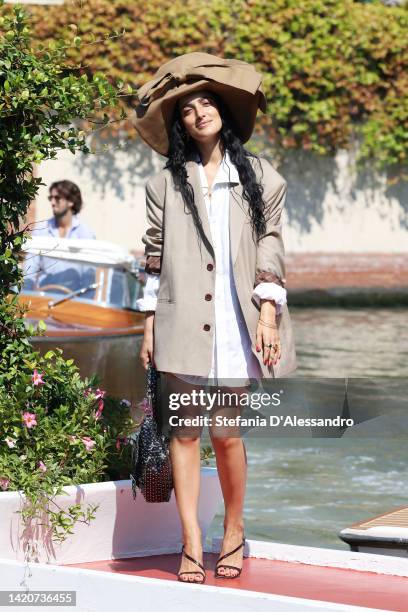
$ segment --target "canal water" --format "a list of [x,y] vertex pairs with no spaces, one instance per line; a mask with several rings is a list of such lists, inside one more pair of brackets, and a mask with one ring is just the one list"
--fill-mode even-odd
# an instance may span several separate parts
[[[248,461],[248,476],[244,518],[247,538],[276,542],[348,550],[349,546],[339,539],[338,532],[353,523],[408,504],[407,484],[408,434],[401,430],[396,434],[385,426],[383,436],[377,431],[374,436],[330,438],[292,437],[245,437]],[[290,311],[295,334],[298,363],[296,376],[340,378],[366,377],[378,380],[392,376],[408,382],[407,309],[361,308],[299,308],[292,307]],[[207,535],[208,541],[223,534],[223,505],[222,503]],[[403,402],[408,402],[408,396],[398,398]],[[212,458],[208,465],[216,465]],[[209,439],[204,435],[203,444]]]

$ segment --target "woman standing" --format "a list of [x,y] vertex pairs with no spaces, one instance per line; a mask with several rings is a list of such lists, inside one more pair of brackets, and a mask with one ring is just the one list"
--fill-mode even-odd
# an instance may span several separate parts
[[[246,62],[195,52],[177,57],[163,65],[152,80],[139,89],[136,128],[145,142],[168,159],[164,169],[150,178],[146,185],[148,228],[144,236],[147,280],[140,308],[146,312],[144,336],[140,357],[145,368],[151,360],[169,387],[183,391],[214,384],[220,388],[247,388],[249,380],[284,376],[296,369],[296,357],[291,322],[286,303],[284,251],[281,232],[281,216],[286,194],[286,182],[265,158],[253,156],[243,146],[253,132],[257,109],[266,110],[266,102],[261,87],[261,76]],[[200,480],[200,431],[190,431],[191,435],[171,437],[170,449],[176,498],[182,525],[184,541],[179,580],[202,583],[206,579],[202,560],[202,544],[197,512]],[[242,569],[244,538],[243,509],[246,481],[246,454],[241,438],[216,436],[210,429],[225,504],[224,537],[215,575],[224,578],[238,578]]]

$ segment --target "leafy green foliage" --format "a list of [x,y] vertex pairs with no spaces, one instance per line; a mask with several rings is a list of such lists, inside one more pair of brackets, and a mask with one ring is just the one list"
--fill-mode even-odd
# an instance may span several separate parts
[[22,514],[25,524],[44,521],[43,513],[46,509],[49,528],[53,541],[63,541],[77,520],[88,521],[94,517],[94,508],[90,506],[85,510],[79,505],[66,511],[55,507],[54,497],[62,493],[65,485],[80,484],[110,479],[110,467],[114,468],[115,476],[128,478],[130,462],[130,451],[124,442],[136,425],[130,415],[128,403],[104,396],[105,392],[96,387],[96,379],[82,381],[73,360],[64,360],[61,349],[50,351],[43,356],[33,351],[22,354],[19,341],[15,340],[10,346],[5,360],[0,364],[0,490],[16,491],[22,490],[26,499]]
[[[264,75],[264,91],[269,102],[267,116],[260,117],[257,132],[282,151],[297,148],[323,154],[333,153],[340,147],[348,147],[355,136],[361,141],[360,162],[368,160],[379,168],[406,164],[408,149],[408,125],[406,100],[408,95],[408,3],[400,7],[386,7],[378,0],[366,4],[348,0],[228,0],[155,0],[149,3],[105,0],[90,0],[84,4],[68,3],[63,8],[35,7],[35,37],[38,43],[50,40],[56,34],[68,38],[74,29],[84,44],[81,48],[70,50],[70,56],[88,76],[92,73],[90,66],[109,71],[114,78],[135,88],[143,84],[162,63],[179,54],[197,50],[253,62]],[[121,100],[120,106],[131,116],[136,98],[130,95]],[[101,52],[109,28],[125,34],[110,40],[106,50]],[[127,124],[129,135],[136,136],[129,120]]]
[[56,506],[54,497],[61,492],[64,485],[99,481],[115,477],[129,477],[130,455],[122,443],[135,425],[126,404],[112,398],[104,398],[104,393],[96,389],[96,379],[82,381],[72,360],[65,360],[60,349],[43,356],[33,350],[30,337],[44,332],[45,326],[41,321],[37,329],[23,324],[25,308],[18,303],[18,294],[22,281],[19,260],[26,235],[20,224],[41,183],[41,178],[34,176],[33,169],[38,162],[54,158],[60,149],[88,152],[84,132],[77,123],[85,121],[104,126],[111,120],[106,111],[116,106],[121,92],[96,69],[90,77],[81,73],[67,60],[69,48],[80,49],[81,40],[75,36],[72,41],[50,41],[49,45],[33,48],[26,14],[21,7],[4,7],[0,0],[0,25],[3,35],[0,39],[0,351],[2,358],[0,362],[0,491],[22,491],[26,501],[22,513],[24,524],[43,525],[44,513],[52,540],[63,541],[77,520],[88,521],[94,517],[95,507],[82,508],[80,504],[72,505],[67,512]]

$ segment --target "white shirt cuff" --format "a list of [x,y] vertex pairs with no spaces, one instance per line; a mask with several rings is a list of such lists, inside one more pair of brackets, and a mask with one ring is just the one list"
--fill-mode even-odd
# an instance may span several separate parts
[[287,303],[287,298],[286,300],[287,293],[286,289],[282,287],[278,284],[273,282],[264,282],[259,284],[255,287],[253,293],[253,297],[259,306],[261,299],[267,299],[274,300],[276,304],[276,315],[280,314],[284,305]]
[[157,306],[157,298],[160,282],[160,275],[146,273],[146,282],[143,289],[143,297],[136,300],[136,304],[141,312],[150,311],[155,311]]

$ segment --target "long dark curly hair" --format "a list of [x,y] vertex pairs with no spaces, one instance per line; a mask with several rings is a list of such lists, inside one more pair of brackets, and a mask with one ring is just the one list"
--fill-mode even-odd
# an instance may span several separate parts
[[[224,149],[228,149],[231,160],[237,169],[243,190],[243,197],[248,203],[251,224],[254,237],[258,239],[266,232],[266,221],[265,217],[266,205],[263,199],[263,187],[258,181],[250,161],[250,157],[257,159],[261,169],[258,157],[245,149],[239,137],[237,128],[228,108],[220,97],[212,91],[211,96],[215,100],[222,122],[222,127],[220,131],[221,142]],[[172,126],[169,138],[169,150],[165,168],[170,169],[176,189],[181,192],[185,206],[192,215],[197,234],[209,250],[212,251],[211,245],[204,233],[200,216],[194,198],[194,191],[187,178],[186,160],[192,152],[199,152],[194,141],[186,132],[178,106],[174,114]]]

